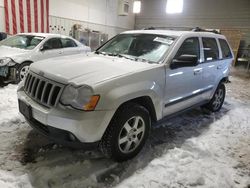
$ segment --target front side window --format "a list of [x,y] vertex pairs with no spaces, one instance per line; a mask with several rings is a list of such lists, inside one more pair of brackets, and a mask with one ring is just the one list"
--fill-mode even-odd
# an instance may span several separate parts
[[96,52],[103,53],[110,55],[122,55],[128,57],[128,58],[139,59],[154,63],[158,63],[164,56],[164,54],[168,51],[170,47],[173,43],[175,39],[174,37],[162,35],[148,34],[120,34],[107,43],[98,50]]
[[77,46],[75,42],[72,40],[68,38],[61,38],[61,40],[63,48],[67,48],[76,47]]
[[51,38],[53,39],[49,39],[49,40],[45,42],[43,49],[46,50],[57,49],[62,48],[62,44],[60,38]]
[[197,59],[201,58],[200,57],[200,52],[199,39],[196,37],[191,37],[193,38],[189,38],[185,40],[179,49],[174,58],[174,59],[178,59],[181,57],[179,56],[186,55],[192,55],[197,56]]
[[223,58],[232,58],[232,54],[228,44],[226,40],[222,39],[219,39],[220,47],[221,45],[222,54]]
[[202,38],[203,46],[204,58],[206,62],[209,61],[218,60],[219,58],[219,51],[217,43],[215,38]]
[[28,35],[15,35],[0,42],[0,46],[6,46],[10,47],[23,49],[30,50],[34,49],[44,38],[44,37]]

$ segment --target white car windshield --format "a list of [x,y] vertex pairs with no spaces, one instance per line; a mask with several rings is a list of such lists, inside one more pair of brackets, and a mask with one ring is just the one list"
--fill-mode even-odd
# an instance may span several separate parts
[[120,34],[112,39],[107,43],[95,52],[100,53],[108,55],[118,56],[136,60],[146,61],[148,62],[157,63],[163,58],[164,54],[168,51],[170,47],[173,43],[175,39],[174,37],[170,36],[161,35],[149,34]]
[[35,48],[44,38],[44,37],[29,35],[15,35],[0,42],[0,46],[7,46],[17,48],[31,50]]

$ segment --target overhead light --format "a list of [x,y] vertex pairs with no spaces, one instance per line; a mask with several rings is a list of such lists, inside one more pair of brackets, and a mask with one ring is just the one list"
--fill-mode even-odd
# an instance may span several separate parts
[[133,13],[140,13],[141,11],[141,1],[134,1],[133,6]]
[[183,9],[183,0],[167,0],[166,11],[166,13],[170,14],[181,13],[182,13]]

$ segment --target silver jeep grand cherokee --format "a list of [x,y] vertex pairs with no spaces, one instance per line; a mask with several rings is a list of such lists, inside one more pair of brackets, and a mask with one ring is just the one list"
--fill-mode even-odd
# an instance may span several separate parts
[[219,111],[223,104],[225,96],[225,88],[224,84],[227,80],[230,66],[234,58],[231,49],[223,35],[208,32],[153,30],[137,30],[122,33],[116,36],[91,54],[81,55],[50,59],[36,64],[32,64],[26,80],[20,84],[18,89],[19,109],[31,126],[50,138],[66,145],[89,148],[98,145],[106,155],[117,161],[123,161],[134,157],[142,148],[150,132],[151,125],[162,118],[193,107],[204,106],[214,112]]

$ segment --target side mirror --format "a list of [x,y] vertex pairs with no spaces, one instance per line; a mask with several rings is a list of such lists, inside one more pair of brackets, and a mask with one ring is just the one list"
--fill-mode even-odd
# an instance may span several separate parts
[[170,68],[173,69],[181,67],[192,67],[198,65],[198,57],[195,55],[190,55],[184,54],[179,57],[177,58],[179,59],[173,59],[172,63],[170,64]]
[[49,47],[44,45],[44,47],[43,45],[40,49],[40,51],[45,51],[49,49]]

